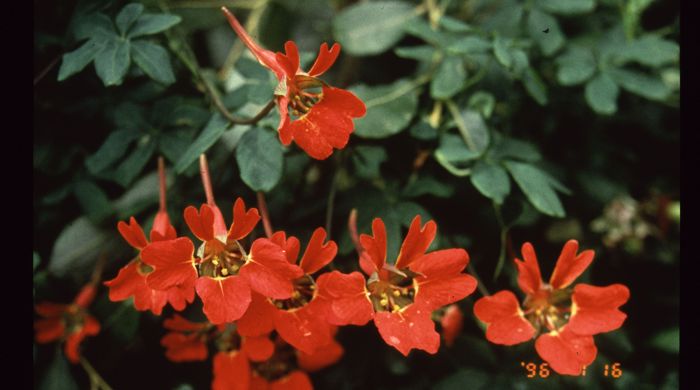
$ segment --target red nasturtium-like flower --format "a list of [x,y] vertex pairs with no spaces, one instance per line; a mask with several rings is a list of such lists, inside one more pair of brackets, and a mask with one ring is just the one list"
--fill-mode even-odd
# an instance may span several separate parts
[[92,283],[83,287],[71,304],[60,304],[48,302],[43,302],[36,305],[35,310],[42,318],[33,323],[36,333],[35,338],[37,343],[46,343],[61,339],[65,341],[64,351],[70,362],[77,363],[80,359],[79,346],[85,337],[96,335],[100,329],[100,323],[87,312],[87,308],[95,298],[96,287]]
[[[285,145],[289,145],[293,139],[310,157],[321,160],[331,156],[333,148],[340,149],[345,147],[354,128],[353,119],[364,116],[366,111],[364,103],[351,92],[338,88],[334,88],[317,78],[331,67],[340,53],[340,46],[337,42],[329,49],[325,42],[321,45],[317,59],[308,72],[301,71],[298,49],[295,43],[289,40],[285,44],[285,53],[274,53],[261,47],[250,37],[231,12],[224,7],[221,8],[235,32],[261,64],[274,72],[280,83],[275,91],[276,101],[281,116],[278,128],[280,141]],[[295,119],[289,117],[290,110]]]
[[[317,299],[316,284],[312,275],[332,261],[337,252],[337,244],[331,240],[324,244],[326,233],[324,229],[319,227],[315,230],[299,263],[305,275],[293,280],[294,291],[289,299],[269,299],[254,293],[250,307],[243,317],[238,321],[239,333],[246,335],[255,335],[276,330],[282,339],[296,348],[309,354],[313,353],[319,348],[325,348],[332,340],[332,326],[328,324],[324,317],[323,305]],[[287,239],[285,232],[279,231],[272,235],[271,240],[285,250],[287,260],[291,264],[296,264],[300,250],[300,241],[295,237],[291,236]]]
[[[149,243],[142,228],[132,216],[128,224],[122,221],[118,223],[117,228],[124,239],[133,247],[139,251],[138,255],[119,271],[118,275],[113,279],[104,283],[109,289],[109,299],[114,302],[126,300],[133,295],[134,307],[140,311],[150,310],[154,315],[160,315],[164,306],[168,303],[176,310],[181,311],[194,300],[194,293],[192,281],[187,280],[182,283],[174,285],[166,290],[155,290],[147,285],[147,276],[154,270],[142,261],[141,252]],[[171,225],[166,206],[166,187],[164,161],[161,156],[159,160],[160,208],[154,220],[149,239],[153,242],[176,239],[177,235],[173,226]]]
[[617,330],[627,317],[618,308],[629,300],[629,289],[621,284],[599,287],[581,283],[572,288],[570,286],[577,277],[582,274],[593,260],[594,254],[593,250],[586,250],[577,255],[578,241],[570,240],[565,245],[558,259],[549,283],[543,283],[533,246],[527,242],[522,247],[523,261],[515,259],[519,272],[518,283],[520,288],[526,295],[522,311],[515,295],[511,291],[503,290],[491,296],[481,298],[474,304],[474,313],[482,321],[488,324],[485,337],[495,344],[512,345],[528,341],[540,334],[535,343],[538,354],[559,374],[580,375],[584,367],[595,361],[597,351],[592,335]]
[[421,228],[421,216],[416,216],[411,223],[408,233],[402,245],[395,265],[386,264],[386,231],[383,221],[377,218],[372,222],[373,236],[360,235],[361,248],[360,266],[369,277],[366,283],[361,273],[343,274],[337,271],[322,275],[318,280],[319,294],[327,304],[327,317],[329,322],[338,325],[354,324],[362,325],[372,319],[385,342],[406,355],[415,348],[436,354],[440,343],[440,337],[431,318],[432,311],[466,297],[475,290],[477,282],[474,277],[460,272],[467,266],[469,259],[466,250],[454,248],[425,253],[435,236],[437,227],[433,221],[429,221]]

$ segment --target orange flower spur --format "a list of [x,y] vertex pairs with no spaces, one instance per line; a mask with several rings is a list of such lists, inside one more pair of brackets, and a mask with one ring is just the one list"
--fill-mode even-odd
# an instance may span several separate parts
[[[319,55],[309,71],[305,72],[300,69],[300,61],[298,49],[295,43],[289,40],[285,44],[285,53],[274,53],[259,46],[247,33],[235,17],[226,7],[221,7],[233,29],[261,64],[274,72],[279,82],[274,94],[280,114],[278,129],[280,141],[285,145],[289,145],[293,139],[309,156],[321,160],[328,158],[332,153],[334,148],[341,149],[345,147],[354,128],[353,119],[364,116],[366,111],[364,103],[351,92],[331,86],[317,78],[328,70],[336,60],[340,52],[340,46],[337,42],[329,49],[325,42],[320,46]],[[290,118],[290,112],[294,117]]]
[[598,353],[592,335],[617,330],[627,317],[618,308],[629,300],[629,289],[620,283],[604,287],[598,287],[586,284],[578,284],[571,289],[572,282],[583,273],[593,260],[594,252],[590,249],[577,254],[578,242],[570,239],[565,245],[558,259],[549,283],[543,283],[534,249],[529,242],[522,245],[523,260],[514,259],[519,272],[518,281],[519,287],[526,294],[522,310],[515,295],[508,289],[480,299],[474,304],[474,313],[483,322],[487,323],[486,338],[496,344],[513,345],[528,341],[539,335],[535,343],[538,354],[559,374],[580,375],[584,367],[592,363]]

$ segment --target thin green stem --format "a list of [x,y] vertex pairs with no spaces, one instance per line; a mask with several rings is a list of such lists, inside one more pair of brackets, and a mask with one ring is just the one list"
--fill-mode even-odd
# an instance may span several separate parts
[[494,273],[493,280],[496,280],[500,274],[505,263],[506,253],[506,243],[508,231],[508,227],[504,223],[500,207],[501,206],[494,202],[492,203],[497,221],[499,225],[500,231],[500,247],[499,256]]
[[457,106],[452,99],[448,99],[444,101],[446,105],[451,114],[464,141],[470,150],[475,152],[477,149],[470,132],[465,123]]
[[81,356],[80,361],[81,365],[84,369],[88,375],[90,380],[91,385],[91,389],[102,390],[112,390],[111,386],[107,383],[88,361],[88,360]]

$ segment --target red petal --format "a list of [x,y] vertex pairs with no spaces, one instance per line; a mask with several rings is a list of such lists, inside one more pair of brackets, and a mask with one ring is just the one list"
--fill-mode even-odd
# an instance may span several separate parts
[[156,241],[170,240],[178,237],[174,228],[170,223],[169,217],[166,211],[159,211],[156,216],[154,220],[153,226],[150,233],[150,238],[151,242]]
[[243,337],[241,349],[251,361],[258,362],[262,362],[267,360],[274,354],[274,344],[267,335],[262,337]]
[[387,245],[386,234],[386,229],[383,221],[379,218],[375,218],[372,223],[372,230],[373,234],[372,236],[361,234],[359,238],[363,250],[363,254],[366,254],[374,266],[372,272],[366,272],[369,270],[362,269],[369,275],[374,272],[377,272],[383,268],[386,260],[386,249]]
[[81,290],[74,300],[75,304],[83,308],[87,308],[91,304],[95,297],[96,293],[96,288],[93,284],[88,284],[83,286]]
[[312,310],[308,310],[308,305],[300,309],[291,311],[281,310],[277,310],[274,317],[275,327],[280,336],[288,343],[297,349],[309,353],[314,353],[317,349],[329,344],[332,338],[329,326],[325,319],[321,315],[317,316]]
[[548,363],[554,371],[562,375],[580,375],[584,367],[590,365],[595,359],[597,353],[597,349],[592,336],[580,336],[573,333],[565,327],[558,333],[555,331],[540,336],[535,343],[535,347],[540,357]]
[[463,325],[463,314],[457,305],[453,304],[446,309],[445,313],[441,319],[442,335],[447,346],[452,346],[456,338],[461,332]]
[[281,79],[284,72],[280,65],[277,62],[275,58],[275,54],[271,51],[261,48],[247,33],[232,13],[223,6],[222,10],[226,16],[231,26],[239,37],[261,64],[274,71],[279,79]]
[[513,345],[528,341],[534,337],[535,333],[534,327],[524,318],[517,299],[513,293],[507,290],[503,290],[491,296],[484,297],[478,300],[474,306],[474,313],[479,320],[488,324],[486,335],[487,340],[495,344],[508,345]]
[[166,329],[175,331],[184,332],[191,332],[200,330],[207,327],[207,323],[202,323],[194,322],[190,321],[183,317],[175,313],[172,318],[165,319],[163,325]]
[[336,60],[340,52],[341,47],[338,43],[334,43],[329,51],[328,46],[325,42],[320,45],[319,53],[313,65],[309,71],[308,74],[313,77],[318,76],[322,74],[328,70],[333,64]]
[[228,239],[240,240],[249,234],[255,227],[260,219],[260,216],[256,208],[251,208],[246,211],[245,204],[242,198],[238,197],[236,200],[233,207],[233,222],[229,231],[228,232]]
[[250,381],[250,368],[248,360],[244,353],[237,351],[221,352],[216,354],[213,360],[213,377],[212,390],[248,390]]
[[621,284],[615,284],[605,287],[600,287],[584,284],[579,284],[575,286],[572,298],[573,303],[572,308],[572,316],[567,326],[572,332],[581,335],[593,335],[599,333],[612,331],[618,329],[626,319],[627,315],[617,309],[628,301],[630,294],[629,289],[625,286]]
[[54,341],[60,339],[64,335],[65,329],[63,320],[59,317],[60,318],[55,318],[41,319],[35,322],[34,323],[34,328],[36,332],[35,339],[37,343],[46,343]]
[[197,293],[202,300],[203,304],[203,310],[209,321],[214,324],[220,324],[237,320],[244,314],[249,305],[251,300],[250,289],[244,278],[237,276],[230,276],[223,278],[201,277],[197,279],[195,286]]
[[208,355],[208,350],[206,345],[197,334],[191,334],[187,335],[175,332],[170,332],[161,339],[161,345],[166,348],[166,357],[170,360],[174,362],[201,361],[206,359]]
[[191,284],[198,274],[194,264],[194,246],[190,239],[185,237],[181,237],[174,240],[160,241],[149,244],[142,252],[141,257],[144,262],[154,268],[154,271],[147,275],[147,283],[149,287],[158,290],[166,290],[174,286]]
[[364,276],[358,272],[354,272],[350,274],[343,274],[338,271],[334,271],[320,275],[317,281],[318,294],[317,298],[326,302],[327,318],[328,322],[335,325],[364,325],[374,316],[374,310],[372,304],[367,295]]
[[266,380],[258,375],[256,371],[252,370],[250,377],[250,389],[248,390],[268,390],[270,386],[270,385],[267,380]]
[[329,240],[327,243],[323,244],[326,237],[326,230],[320,227],[314,231],[302,258],[300,262],[300,266],[304,270],[306,274],[312,274],[316,272],[332,261],[337,253],[337,245],[333,240]]
[[299,56],[298,49],[296,45],[293,41],[287,41],[284,46],[286,54],[279,53],[275,53],[275,58],[278,64],[283,68],[285,73],[288,78],[293,79],[299,69]]
[[334,364],[340,360],[344,353],[343,347],[336,340],[331,340],[331,342],[322,348],[318,348],[313,354],[308,354],[301,351],[297,351],[297,361],[300,368],[308,372],[314,372]]
[[304,275],[302,269],[288,262],[284,250],[270,240],[265,238],[261,238],[253,242],[247,263],[241,269],[239,274],[247,280],[253,290],[267,297],[278,299],[287,299],[291,297],[294,289],[293,285],[291,281]]
[[307,374],[301,371],[296,370],[281,378],[277,380],[270,383],[270,390],[313,390],[313,386]]
[[214,229],[214,225],[215,215],[213,209],[207,204],[203,204],[198,213],[196,208],[192,206],[189,206],[185,209],[184,214],[185,221],[192,232],[196,237],[205,242],[215,238]]
[[146,275],[139,273],[137,268],[141,265],[139,261],[132,261],[120,270],[116,278],[104,283],[109,289],[109,299],[114,302],[126,300],[133,295],[134,301],[134,307],[140,311],[150,310],[156,315],[160,315],[167,302],[168,294],[166,291],[154,290],[149,287],[146,282]]
[[514,260],[519,272],[518,280],[518,284],[521,290],[527,294],[532,295],[536,293],[539,289],[542,281],[539,266],[533,246],[528,242],[523,244],[522,249],[521,249],[524,261],[517,259]]
[[290,236],[288,240],[286,237],[285,232],[281,231],[274,234],[271,240],[277,244],[285,250],[287,261],[291,264],[296,264],[297,260],[300,250],[300,244],[299,240],[295,236]]
[[290,120],[288,112],[289,99],[285,96],[278,96],[276,101],[280,116],[280,120],[278,124],[278,133],[280,141],[283,145],[287,146],[292,142],[293,136],[290,125]]
[[96,335],[100,329],[99,323],[91,316],[85,314],[84,322],[78,331],[71,334],[66,339],[64,351],[68,359],[74,364],[78,363],[80,358],[79,347],[85,337]]
[[467,266],[469,259],[467,252],[463,249],[452,248],[443,250],[435,251],[417,258],[413,262],[409,267],[411,271],[421,274],[429,278],[434,278],[449,277],[457,275]]
[[437,227],[433,221],[428,221],[421,229],[421,217],[417,214],[411,223],[408,233],[403,242],[395,265],[399,270],[409,266],[414,260],[423,255],[434,239],[436,233]]
[[43,302],[36,305],[35,309],[38,314],[44,317],[54,317],[61,316],[66,309],[67,311],[68,305],[64,304],[60,304],[49,302]]
[[129,225],[122,221],[119,221],[117,227],[123,238],[133,247],[139,249],[143,249],[148,243],[145,236],[143,230],[134,217],[130,217]]
[[259,336],[270,333],[274,328],[273,316],[277,309],[263,296],[252,291],[252,300],[246,312],[237,322],[237,330],[240,335],[245,336]]
[[182,284],[171,287],[167,290],[167,300],[175,310],[180,311],[184,309],[188,303],[192,303],[194,300],[195,290],[194,286],[195,282],[195,279],[191,279]]
[[578,244],[577,240],[569,240],[564,246],[555,266],[554,271],[550,279],[551,286],[555,289],[563,289],[569,285],[579,276],[585,271],[592,261],[594,256],[594,250],[588,250],[584,251],[577,256]]
[[431,312],[414,304],[412,304],[401,312],[392,313],[388,312],[377,312],[374,317],[374,322],[381,336],[387,344],[394,347],[405,356],[414,348],[423,350],[431,354],[435,354],[439,348],[440,338],[431,319]]
[[415,302],[419,303],[431,309],[436,309],[443,306],[460,300],[473,293],[477,285],[476,279],[470,275],[464,274],[458,274],[451,277],[446,277],[434,279],[430,278],[418,277],[416,279],[418,286],[415,296]]

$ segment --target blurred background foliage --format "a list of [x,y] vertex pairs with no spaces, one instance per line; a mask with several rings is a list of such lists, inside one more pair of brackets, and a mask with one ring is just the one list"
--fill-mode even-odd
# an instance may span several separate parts
[[[357,1],[335,0],[147,1],[136,3],[94,0],[34,3],[34,301],[69,302],[88,277],[100,254],[109,260],[102,278],[111,279],[134,254],[117,233],[116,222],[134,215],[148,230],[158,206],[156,156],[165,156],[168,167],[168,211],[179,233],[186,232],[181,210],[205,201],[195,160],[206,152],[219,205],[228,221],[236,195],[254,205],[256,191],[265,192],[273,226],[306,240],[317,226],[327,226],[340,248],[336,264],[344,272],[358,268],[346,225],[349,210],[357,207],[359,232],[368,232],[372,217],[382,217],[388,228],[389,258],[394,258],[409,223],[416,214],[436,220],[439,229],[433,248],[465,247],[471,256],[470,270],[491,293],[516,286],[512,260],[525,240],[534,243],[546,278],[564,242],[573,237],[597,256],[581,280],[598,285],[620,282],[630,286],[631,300],[621,309],[629,315],[621,330],[595,337],[599,355],[584,377],[529,378],[520,362],[540,362],[531,343],[510,348],[488,344],[471,311],[480,291],[459,304],[466,314],[464,330],[452,347],[443,346],[435,357],[415,351],[406,359],[383,343],[372,326],[343,328],[338,336],[347,353],[339,363],[311,376],[317,388],[457,388],[601,388],[670,389],[678,387],[679,245],[679,2],[646,0],[493,0]],[[312,160],[296,147],[280,147],[275,131],[279,116],[275,109],[254,126],[231,125],[220,112],[221,105],[238,117],[253,117],[272,97],[276,79],[253,59],[229,27],[218,7],[227,5],[266,48],[279,51],[290,38],[300,46],[303,70],[308,68],[321,42],[339,42],[343,47],[337,64],[322,78],[330,84],[350,89],[366,103],[367,115],[357,121],[349,145],[324,161]],[[113,388],[207,389],[211,380],[210,362],[175,364],[166,360],[160,343],[162,318],[137,312],[129,302],[111,303],[103,287],[91,309],[104,327],[100,335],[83,343],[84,354]],[[34,346],[35,388],[88,388],[89,378],[78,366],[72,367],[53,346]],[[617,379],[604,375],[604,365],[619,362],[624,374]]]

